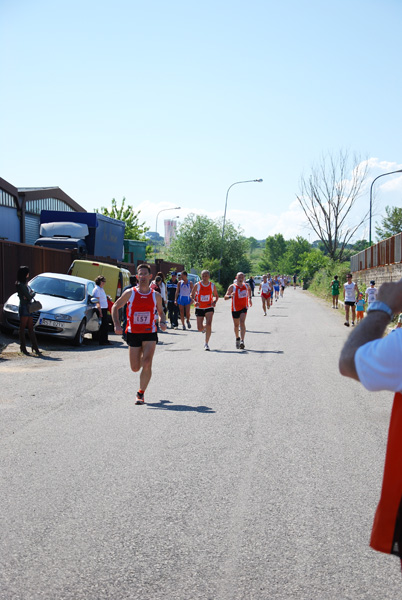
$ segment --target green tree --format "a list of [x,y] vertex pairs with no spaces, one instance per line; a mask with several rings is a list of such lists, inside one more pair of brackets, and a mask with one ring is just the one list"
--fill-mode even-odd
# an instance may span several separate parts
[[386,206],[385,210],[386,216],[382,218],[381,226],[375,226],[376,236],[377,234],[377,241],[380,241],[392,236],[398,234],[402,232],[402,208]]
[[[187,269],[193,268],[200,272],[203,268],[208,268],[211,272],[212,277],[216,278],[219,271],[219,261],[221,252],[222,234],[222,220],[212,220],[203,215],[190,214],[183,221],[169,249],[168,256],[170,260],[184,263]],[[248,244],[241,231],[234,227],[232,223],[227,221],[225,225],[221,270],[221,282],[224,286],[233,279],[236,273],[249,265],[247,257]]]
[[298,263],[300,277],[304,280],[308,280],[312,278],[316,272],[323,268],[327,267],[331,264],[331,260],[326,256],[318,249],[314,249],[304,253],[300,256],[299,265]]
[[250,257],[254,251],[255,250],[259,247],[259,243],[257,239],[251,236],[252,237],[247,238],[247,241],[249,245],[249,249]]
[[269,236],[266,238],[265,247],[259,266],[262,271],[279,271],[284,256],[287,249],[287,243],[282,234],[278,233],[273,236]]
[[112,199],[112,208],[110,209],[103,207],[99,210],[95,208],[95,212],[99,212],[104,215],[119,220],[124,221],[126,225],[124,238],[134,240],[145,240],[144,234],[150,229],[145,224],[145,222],[141,223],[139,221],[139,216],[141,211],[135,212],[132,206],[129,205],[125,206],[126,198],[124,197],[119,208],[115,199]]
[[279,269],[282,273],[289,274],[293,273],[298,271],[298,264],[302,255],[305,253],[310,251],[310,246],[309,241],[300,236],[296,236],[296,239],[292,239],[287,241],[287,248],[285,254],[279,264],[280,268]]

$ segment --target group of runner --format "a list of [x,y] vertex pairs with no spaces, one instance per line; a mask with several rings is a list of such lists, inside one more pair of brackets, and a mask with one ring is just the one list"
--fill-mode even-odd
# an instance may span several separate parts
[[[136,404],[145,404],[145,393],[152,374],[152,363],[157,341],[158,326],[163,333],[167,330],[167,324],[162,295],[151,286],[152,275],[150,265],[142,264],[137,267],[137,285],[126,289],[112,307],[112,316],[115,334],[122,334],[123,330],[119,319],[119,309],[126,305],[126,317],[125,338],[129,347],[130,368],[135,372],[140,371],[140,386],[136,396]],[[172,279],[167,284],[168,309],[172,328],[178,329],[178,313],[184,330],[191,327],[190,318],[190,305],[194,303],[198,331],[205,334],[204,350],[210,351],[209,343],[212,331],[212,322],[215,308],[219,298],[215,284],[210,279],[209,270],[202,270],[201,280],[194,285],[189,279],[185,270],[180,275],[180,281],[177,281],[177,273],[172,273]],[[245,350],[246,321],[247,311],[252,305],[252,290],[246,282],[244,273],[238,272],[234,281],[227,289],[224,299],[231,300],[231,306],[235,337],[235,348]],[[273,298],[277,299],[282,296],[288,283],[287,278],[268,274],[263,276],[260,288],[264,315],[273,302]]]

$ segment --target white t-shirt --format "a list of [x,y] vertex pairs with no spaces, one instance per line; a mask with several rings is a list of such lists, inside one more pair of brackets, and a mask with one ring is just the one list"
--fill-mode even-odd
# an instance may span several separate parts
[[98,298],[99,300],[100,307],[101,309],[108,308],[107,296],[106,293],[103,288],[100,287],[96,285],[92,294],[92,296]]
[[369,304],[375,301],[376,299],[378,289],[374,287],[368,287],[365,293],[368,297],[367,299]]
[[355,355],[355,366],[359,379],[365,388],[371,391],[375,391],[386,390],[394,392],[402,391],[402,327],[395,330],[383,338],[369,342],[359,348]]
[[344,284],[345,296],[345,301],[354,302],[356,301],[356,295],[355,284],[356,283],[352,282],[350,283],[346,283]]

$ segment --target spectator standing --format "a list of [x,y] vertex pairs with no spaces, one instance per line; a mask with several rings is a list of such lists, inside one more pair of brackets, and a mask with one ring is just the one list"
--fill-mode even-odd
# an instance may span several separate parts
[[178,329],[179,308],[175,301],[176,292],[178,284],[177,276],[177,272],[173,271],[171,274],[171,279],[166,283],[167,291],[167,302],[168,314],[172,329]]
[[250,276],[248,283],[250,287],[251,291],[251,295],[254,296],[255,282],[253,276]]
[[95,287],[92,296],[98,299],[98,303],[97,308],[98,308],[101,321],[99,332],[99,345],[110,345],[113,343],[108,340],[108,298],[104,290],[104,286],[106,282],[105,276],[99,275],[95,280]]
[[338,303],[340,287],[340,283],[336,274],[334,278],[331,283],[332,303],[332,308],[334,309],[338,309]]
[[367,288],[365,292],[365,297],[369,305],[376,300],[378,291],[376,287],[375,286],[375,281],[373,280],[371,281],[370,282],[370,287]]
[[343,295],[344,299],[346,320],[344,324],[345,326],[349,327],[349,319],[350,307],[352,310],[352,326],[356,325],[355,324],[356,300],[358,296],[359,292],[358,287],[352,280],[352,275],[350,272],[347,276],[347,281],[344,285]]
[[32,301],[35,295],[35,294],[27,283],[30,277],[29,267],[25,266],[20,266],[17,272],[16,288],[20,303],[19,308],[20,326],[19,331],[20,349],[23,354],[30,355],[26,347],[25,334],[25,330],[27,327],[32,347],[32,352],[38,355],[42,354],[39,350],[35,333],[33,326],[33,316],[29,311],[29,305]]

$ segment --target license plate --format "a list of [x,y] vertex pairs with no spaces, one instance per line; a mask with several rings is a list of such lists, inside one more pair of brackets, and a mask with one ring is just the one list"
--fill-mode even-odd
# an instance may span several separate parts
[[67,323],[61,322],[45,319],[41,319],[40,321],[40,325],[55,327],[64,329],[63,328],[67,325],[65,324]]

